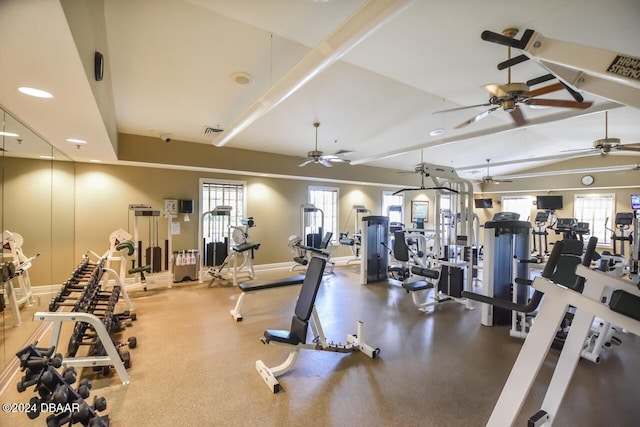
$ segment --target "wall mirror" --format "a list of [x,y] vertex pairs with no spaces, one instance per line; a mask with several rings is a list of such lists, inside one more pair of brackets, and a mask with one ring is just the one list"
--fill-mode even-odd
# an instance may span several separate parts
[[23,272],[8,280],[3,280],[1,290],[5,305],[0,315],[0,372],[4,372],[14,359],[17,351],[35,339],[35,334],[46,327],[32,320],[35,311],[47,311],[53,290],[67,278],[74,266],[74,164],[67,156],[50,145],[4,109],[0,109],[0,199],[0,222],[3,239],[2,263],[14,263]]

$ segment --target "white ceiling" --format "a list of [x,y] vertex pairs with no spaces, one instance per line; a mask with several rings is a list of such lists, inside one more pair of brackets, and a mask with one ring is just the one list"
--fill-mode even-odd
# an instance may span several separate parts
[[[328,154],[343,149],[353,149],[352,162],[411,171],[423,152],[425,161],[452,165],[468,174],[486,172],[472,167],[490,161],[509,164],[492,168],[492,175],[513,173],[542,163],[521,163],[523,159],[572,154],[565,151],[591,147],[593,141],[604,137],[604,109],[609,110],[609,136],[620,138],[623,143],[640,143],[640,109],[618,105],[605,98],[583,92],[584,99],[595,103],[589,110],[521,107],[526,118],[539,124],[514,128],[508,114],[500,110],[480,121],[457,131],[452,128],[488,107],[433,115],[434,111],[488,102],[489,96],[482,85],[507,82],[507,71],[497,71],[496,65],[507,58],[507,48],[480,40],[482,30],[499,32],[508,27],[520,28],[519,38],[527,27],[548,37],[640,57],[640,3],[636,0],[541,0],[434,1],[418,0],[411,2],[348,51],[342,57],[251,124],[225,145],[230,147],[304,156],[314,145],[313,121],[320,121],[318,148]],[[368,2],[361,0],[314,1],[310,0],[104,0],[108,48],[106,70],[112,86],[118,132],[159,137],[168,133],[174,141],[212,142],[212,137],[201,134],[204,126],[228,128],[275,87],[311,51],[323,41]],[[0,103],[74,160],[85,161],[95,157],[113,163],[116,158],[59,2],[55,0],[0,1],[0,70]],[[45,106],[16,92],[16,87],[27,83],[48,89],[57,95]],[[532,60],[512,68],[512,81],[524,81],[548,73]],[[235,84],[231,76],[236,72],[249,73],[255,81],[246,87]],[[76,151],[64,138],[81,137],[90,143]],[[573,99],[564,91],[546,96],[555,99]],[[434,128],[445,128],[443,136],[428,136]]]

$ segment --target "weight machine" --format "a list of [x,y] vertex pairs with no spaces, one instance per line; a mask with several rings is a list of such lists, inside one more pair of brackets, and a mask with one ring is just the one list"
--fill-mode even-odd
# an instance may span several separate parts
[[310,260],[315,256],[323,258],[329,263],[329,272],[333,272],[334,264],[330,261],[331,255],[330,244],[333,232],[324,232],[324,212],[319,208],[312,204],[302,204],[300,208],[301,219],[301,233],[302,237],[295,235],[291,235],[288,240],[288,245],[294,257],[294,263],[290,269],[291,271],[300,266],[307,266]]
[[[420,188],[407,188],[399,190],[395,194],[407,191],[434,191],[435,223],[434,227],[435,231],[433,242],[433,257],[437,262],[439,273],[437,280],[437,288],[433,298],[437,302],[453,301],[463,304],[468,309],[472,309],[470,301],[462,296],[463,291],[472,289],[474,270],[474,253],[476,238],[476,233],[474,229],[473,198],[473,186],[470,181],[460,178],[452,167],[423,163],[415,170],[421,173],[422,179]],[[441,199],[444,195],[448,196],[450,201],[448,209],[442,209]],[[409,289],[405,287],[409,292],[425,290],[422,286]],[[426,178],[434,185],[429,187],[425,187]],[[427,279],[434,279],[430,273]]]
[[[148,272],[153,273],[162,271],[162,249],[158,246],[159,236],[159,225],[160,211],[154,209],[151,205],[137,204],[129,204],[129,210],[134,212],[134,242],[137,246],[137,266],[132,266],[135,268],[141,268],[144,266],[149,266]],[[145,251],[145,265],[142,261],[142,241],[140,238],[140,229],[139,222],[140,218],[148,218],[148,232],[147,236],[148,242],[148,246]]]
[[260,248],[260,243],[254,243],[249,241],[248,229],[255,226],[253,216],[245,219],[241,219],[241,226],[229,226],[231,230],[231,237],[234,243],[231,247],[231,252],[217,269],[213,267],[209,269],[208,274],[212,276],[208,286],[211,287],[213,283],[216,279],[223,279],[222,270],[226,267],[230,272],[234,287],[238,285],[238,275],[245,273],[251,280],[256,278],[253,265],[254,251]]
[[202,236],[202,241],[199,250],[199,254],[205,254],[201,257],[200,280],[202,284],[202,274],[206,272],[204,267],[217,267],[222,266],[229,253],[229,245],[231,228],[231,217],[232,207],[227,205],[219,205],[212,210],[202,214],[201,224]]
[[[339,243],[349,247],[352,253],[353,258],[347,261],[346,266],[353,262],[360,262],[360,254],[362,241],[361,219],[365,214],[372,215],[371,211],[363,205],[353,205],[353,207],[350,216],[355,212],[354,219],[354,228],[350,238],[347,233],[340,233]],[[349,218],[347,218],[348,223]]]
[[[6,294],[8,302],[14,316],[14,324],[16,327],[21,325],[21,318],[19,310],[20,305],[26,305],[30,307],[35,303],[35,299],[33,295],[29,274],[29,270],[32,265],[32,261],[40,255],[39,253],[32,257],[26,257],[23,252],[22,247],[24,239],[19,233],[4,230],[2,234],[2,285]],[[18,280],[18,286],[14,287],[14,279]],[[0,297],[2,297],[2,303],[4,303],[4,297],[0,291]]]

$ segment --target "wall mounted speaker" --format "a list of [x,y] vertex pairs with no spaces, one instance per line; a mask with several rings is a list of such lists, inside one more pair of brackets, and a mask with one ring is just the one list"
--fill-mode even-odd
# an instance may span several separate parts
[[100,82],[103,78],[104,74],[104,58],[102,54],[100,52],[96,51],[94,55],[94,70],[95,80]]

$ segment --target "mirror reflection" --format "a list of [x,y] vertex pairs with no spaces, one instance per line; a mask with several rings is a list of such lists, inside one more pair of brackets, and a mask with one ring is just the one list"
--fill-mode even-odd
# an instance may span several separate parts
[[41,324],[32,320],[34,311],[47,311],[54,283],[61,283],[73,267],[73,163],[61,152],[55,149],[5,110],[0,110],[1,123],[0,138],[1,157],[0,162],[0,219],[2,235],[2,256],[0,260],[2,284],[0,306],[0,372],[15,358],[15,352],[34,340],[36,332]]

